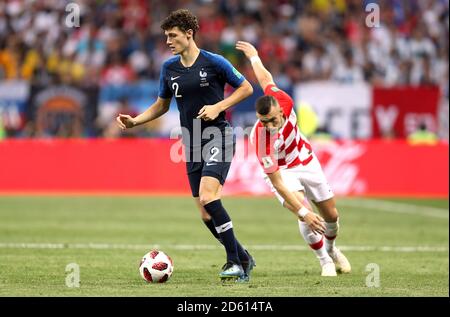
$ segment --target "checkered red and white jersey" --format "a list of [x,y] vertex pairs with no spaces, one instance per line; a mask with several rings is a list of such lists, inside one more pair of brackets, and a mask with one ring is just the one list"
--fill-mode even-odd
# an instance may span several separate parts
[[250,138],[251,142],[255,146],[257,156],[266,174],[274,173],[276,170],[291,168],[301,164],[306,165],[312,160],[312,148],[304,136],[300,132],[297,126],[297,117],[294,108],[294,102],[290,96],[272,84],[265,87],[264,94],[273,96],[278,102],[283,112],[285,118],[285,122],[281,129],[275,134],[271,135],[271,133],[265,129],[262,123],[258,120],[253,127]]

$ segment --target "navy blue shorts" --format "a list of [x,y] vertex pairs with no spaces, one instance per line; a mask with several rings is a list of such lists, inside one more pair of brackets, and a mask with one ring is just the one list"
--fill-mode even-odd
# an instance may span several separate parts
[[232,159],[235,152],[235,145],[236,141],[234,136],[232,140],[225,141],[223,138],[220,142],[211,141],[204,145],[198,150],[186,149],[187,155],[189,159],[186,163],[187,173],[193,198],[194,197],[199,197],[199,189],[201,178],[204,176],[216,177],[222,186],[224,184],[230,168]]

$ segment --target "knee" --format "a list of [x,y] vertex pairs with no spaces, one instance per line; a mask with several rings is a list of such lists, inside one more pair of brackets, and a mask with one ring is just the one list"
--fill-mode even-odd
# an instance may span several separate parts
[[199,200],[199,201],[202,206],[204,206],[213,201],[217,199],[216,198],[212,193],[206,192],[204,193],[200,193]]
[[200,209],[201,217],[201,219],[205,222],[209,221],[210,219],[211,221],[211,217],[202,206]]
[[337,222],[339,217],[339,216],[338,212],[336,208],[330,208],[324,215],[323,217],[326,222]]

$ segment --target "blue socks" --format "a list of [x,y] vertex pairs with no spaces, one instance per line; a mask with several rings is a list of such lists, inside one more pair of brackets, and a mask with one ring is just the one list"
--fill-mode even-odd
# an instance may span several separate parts
[[[219,235],[216,230],[214,223],[212,219],[208,220],[203,220],[204,223],[217,240],[222,244],[224,244],[223,243]],[[236,238],[236,244],[237,248],[238,256],[241,262],[248,262],[249,258],[245,250]]]
[[[211,202],[203,206],[205,209],[212,218],[212,224],[208,224],[205,220],[205,223],[216,238],[224,245],[227,255],[227,261],[239,264],[241,263],[240,258],[249,259],[242,247],[237,241],[234,235],[232,222],[227,212],[223,207],[220,199]],[[241,252],[237,252],[239,248]],[[215,231],[217,235],[213,233]],[[217,234],[219,237],[218,239]]]

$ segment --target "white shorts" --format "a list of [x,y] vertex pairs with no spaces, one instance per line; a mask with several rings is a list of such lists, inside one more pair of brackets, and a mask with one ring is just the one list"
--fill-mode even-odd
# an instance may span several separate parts
[[[302,165],[287,169],[279,169],[282,178],[285,185],[291,192],[304,191],[306,196],[310,201],[319,202],[327,200],[334,196],[333,192],[325,177],[319,161],[313,153],[313,159],[306,166]],[[284,199],[275,189],[267,175],[265,175],[264,179],[278,199],[284,205]]]

